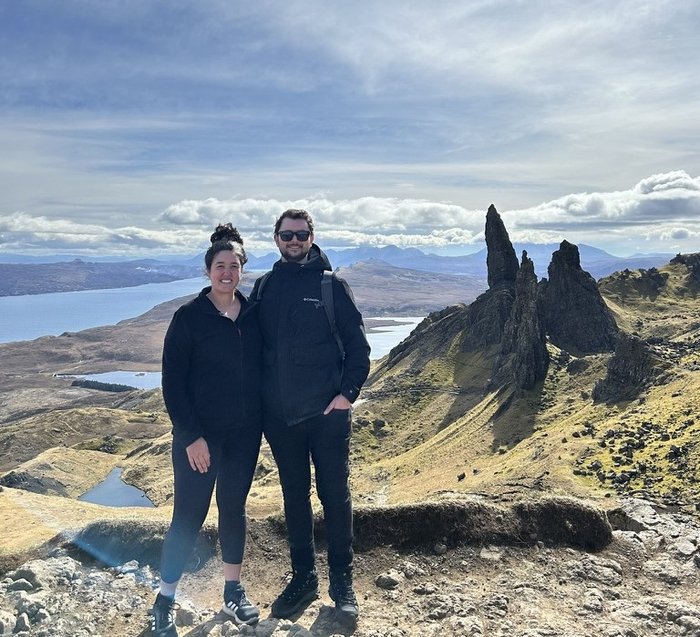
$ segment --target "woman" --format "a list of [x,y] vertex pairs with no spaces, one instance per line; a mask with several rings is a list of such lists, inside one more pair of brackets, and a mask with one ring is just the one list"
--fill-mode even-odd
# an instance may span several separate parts
[[211,238],[212,245],[205,254],[206,271],[212,285],[176,311],[165,336],[162,370],[163,398],[173,426],[174,507],[172,521],[162,548],[160,589],[151,612],[151,632],[155,635],[176,635],[174,617],[176,589],[208,511],[215,482],[219,521],[219,532],[225,582],[223,611],[239,623],[253,624],[259,620],[259,611],[248,599],[240,579],[246,532],[245,501],[252,482],[261,440],[261,416],[259,393],[261,338],[247,300],[236,288],[247,259],[240,233],[228,223],[217,227]]

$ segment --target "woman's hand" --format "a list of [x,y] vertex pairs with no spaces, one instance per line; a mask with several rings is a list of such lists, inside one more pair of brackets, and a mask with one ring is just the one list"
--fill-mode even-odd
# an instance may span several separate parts
[[193,470],[201,473],[205,473],[208,471],[210,464],[210,455],[207,442],[202,436],[186,447],[186,451],[190,465]]

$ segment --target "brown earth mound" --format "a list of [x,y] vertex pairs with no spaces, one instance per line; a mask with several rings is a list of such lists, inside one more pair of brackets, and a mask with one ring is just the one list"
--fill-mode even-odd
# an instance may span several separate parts
[[[612,529],[603,511],[583,502],[567,498],[544,498],[539,500],[521,500],[509,506],[481,501],[444,501],[395,506],[357,508],[354,512],[355,545],[359,553],[390,545],[401,550],[434,548],[436,543],[444,543],[446,548],[469,544],[532,545],[540,541],[550,546],[570,546],[590,550],[601,550],[612,541]],[[60,534],[47,544],[47,549],[63,543],[101,563],[113,566],[133,560],[159,568],[161,544],[169,525],[161,521],[125,520],[99,520],[90,524],[71,537]],[[252,559],[260,548],[265,554],[285,544],[285,527],[281,516],[272,516],[264,519],[248,521]],[[205,525],[199,537],[189,569],[195,571],[217,553],[217,528],[212,525]],[[317,538],[323,543],[324,531],[322,517],[316,519]]]
[[612,540],[612,530],[603,512],[580,501],[566,498],[546,498],[548,499],[515,502],[511,507],[480,501],[460,501],[430,502],[396,506],[359,509],[354,512],[354,525],[357,549],[364,550],[390,544],[400,548],[429,547],[438,541],[450,546],[492,543],[504,545],[531,545],[539,541],[555,546],[572,546],[590,550],[601,550]]

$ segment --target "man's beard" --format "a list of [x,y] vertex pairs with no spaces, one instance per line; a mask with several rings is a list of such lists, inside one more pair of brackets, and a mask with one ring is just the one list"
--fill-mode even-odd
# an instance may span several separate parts
[[305,251],[303,249],[299,252],[295,252],[292,254],[288,253],[287,248],[281,254],[287,262],[293,262],[291,263],[299,262],[305,260],[309,253],[310,249]]

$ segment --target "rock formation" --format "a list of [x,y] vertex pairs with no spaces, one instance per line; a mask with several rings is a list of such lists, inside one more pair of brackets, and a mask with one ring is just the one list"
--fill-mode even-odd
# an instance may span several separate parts
[[383,366],[390,369],[418,348],[422,348],[426,343],[430,342],[430,350],[438,355],[444,355],[451,342],[461,331],[463,322],[462,315],[465,310],[464,306],[449,306],[439,311],[432,312],[422,321],[416,327],[407,338],[391,349]]
[[495,206],[491,205],[487,211],[485,231],[487,250],[487,261],[489,289],[481,295],[467,308],[464,319],[464,339],[462,345],[462,351],[472,351],[499,345],[503,337],[503,330],[510,315],[515,296],[515,283],[518,270],[518,261],[507,231]]
[[41,494],[47,494],[63,496],[69,496],[65,486],[55,479],[48,477],[35,476],[26,471],[11,471],[0,477],[0,485],[17,489],[21,489]]
[[462,327],[463,334],[462,351],[475,351],[499,345],[502,339],[505,325],[510,315],[514,299],[514,286],[499,285],[498,287],[489,290],[480,296],[466,308],[463,318]]
[[700,283],[700,253],[693,253],[691,254],[679,254],[670,261],[671,264],[682,264],[686,266],[690,273],[690,281],[697,283]]
[[592,395],[594,400],[598,402],[615,402],[634,399],[659,373],[662,362],[641,339],[621,331],[618,336],[614,356],[609,360],[606,377],[596,383]]
[[503,282],[514,284],[518,268],[518,260],[502,220],[493,203],[487,211],[485,233],[487,248],[487,277],[489,288],[493,288]]
[[582,354],[613,351],[618,328],[612,314],[603,300],[595,280],[581,268],[578,247],[564,240],[557,251],[553,253],[551,262],[548,268],[549,280],[541,283],[540,295],[546,331],[552,343],[563,349]]
[[538,316],[538,302],[537,298],[538,286],[533,263],[524,250],[520,268],[517,274],[515,288],[515,298],[510,315],[505,325],[500,352],[495,365],[491,383],[492,388],[507,384],[514,385],[520,389],[531,389],[539,381],[544,379],[549,361],[544,327]]

